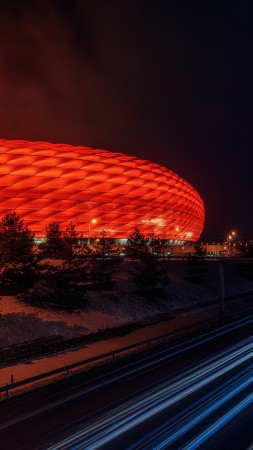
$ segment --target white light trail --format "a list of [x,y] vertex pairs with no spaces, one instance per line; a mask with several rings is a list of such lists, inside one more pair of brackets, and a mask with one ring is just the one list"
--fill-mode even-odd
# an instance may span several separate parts
[[66,439],[62,442],[51,447],[50,450],[76,449],[94,450],[102,447],[129,430],[162,411],[190,395],[239,366],[253,357],[253,339],[250,338],[222,352],[191,369],[188,373],[179,380],[170,380],[158,388],[152,389],[148,394],[142,395],[116,409],[111,411],[82,430]]

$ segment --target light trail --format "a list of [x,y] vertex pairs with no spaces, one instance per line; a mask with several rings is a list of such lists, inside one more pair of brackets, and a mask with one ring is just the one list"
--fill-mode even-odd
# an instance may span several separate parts
[[203,431],[199,436],[195,437],[193,441],[189,442],[186,447],[183,448],[183,450],[194,450],[198,448],[203,444],[215,434],[228,423],[241,413],[247,407],[253,404],[253,393],[251,393],[244,398],[237,404],[230,409],[221,417],[217,420],[210,426]]
[[157,351],[155,355],[145,357],[141,364],[138,362],[127,364],[122,368],[112,370],[107,378],[103,375],[98,377],[91,383],[88,382],[84,383],[85,387],[78,390],[78,392],[70,393],[71,389],[66,393],[64,397],[48,403],[44,406],[34,409],[13,419],[8,420],[0,424],[0,431],[29,419],[33,416],[47,412],[54,408],[65,405],[69,402],[97,390],[133,375],[137,374],[145,369],[153,367],[162,362],[182,354],[186,351],[195,348],[200,345],[204,344],[219,337],[253,323],[253,314],[249,315],[249,316],[239,319],[232,323],[223,325],[220,327],[197,336],[187,339],[184,343],[176,344],[167,349]]
[[[187,410],[183,412],[163,425],[160,430],[156,430],[150,435],[146,436],[133,446],[132,445],[131,450],[140,450],[145,448],[145,450],[163,450],[169,448],[168,446],[175,442],[212,414],[218,410],[248,387],[253,385],[253,364],[251,364],[249,368],[245,369],[242,373],[236,376],[232,381],[230,380],[222,384],[220,387],[213,390],[206,396],[197,401]],[[188,450],[188,445],[184,450]]]
[[[151,389],[148,394],[144,394],[125,404],[111,411],[89,425],[84,429],[66,439],[60,443],[50,447],[50,450],[62,450],[66,449],[79,450],[83,449],[88,450],[94,450],[102,447],[133,428],[175,404],[183,400],[192,394],[207,386],[212,382],[227,374],[253,357],[253,339],[249,338],[244,341],[225,350],[203,362],[194,366],[178,379],[170,380],[159,387]],[[233,389],[219,400],[219,406],[223,401],[225,402],[240,392],[240,385]],[[214,411],[217,405],[213,404],[202,415],[203,419]],[[244,381],[244,389],[252,380],[252,376]]]

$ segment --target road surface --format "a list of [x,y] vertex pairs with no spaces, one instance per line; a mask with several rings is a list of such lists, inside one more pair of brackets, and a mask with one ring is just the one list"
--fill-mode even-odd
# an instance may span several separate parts
[[27,395],[11,399],[1,405],[0,431],[1,447],[6,450],[22,450],[49,449],[53,450],[78,449],[175,449],[183,448],[188,450],[198,448],[246,450],[253,441],[253,433],[249,425],[253,418],[252,408],[253,398],[253,344],[252,329],[253,315],[231,324],[224,325],[215,330],[211,330],[177,344],[169,344],[161,349],[155,349],[152,354],[101,375],[90,381],[85,381],[82,375],[64,382]]

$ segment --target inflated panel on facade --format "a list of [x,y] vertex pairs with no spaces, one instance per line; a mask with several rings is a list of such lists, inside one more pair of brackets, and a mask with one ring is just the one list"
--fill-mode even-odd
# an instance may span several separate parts
[[[52,222],[60,222],[63,230],[70,221],[75,224],[77,231],[87,236],[89,230],[92,237],[103,231],[110,237],[125,238],[137,227],[146,235],[155,234],[171,240],[196,241],[200,235],[204,222],[204,208],[202,199],[191,185],[172,171],[153,163],[118,153],[85,147],[43,142],[16,141],[0,140],[0,218],[9,211],[16,211],[34,231],[36,236],[44,236],[46,226]],[[96,218],[96,223],[91,222]]]

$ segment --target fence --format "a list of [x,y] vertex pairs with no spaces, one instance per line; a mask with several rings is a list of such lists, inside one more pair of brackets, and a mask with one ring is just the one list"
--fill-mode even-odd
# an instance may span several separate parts
[[[246,316],[252,313],[252,307],[242,311],[240,310],[234,312],[221,319],[213,319],[203,322],[194,323],[191,327],[186,326],[168,333],[167,333],[145,340],[108,352],[68,365],[49,371],[40,374],[32,377],[0,387],[0,393],[6,393],[6,398],[9,394],[9,391],[21,387],[34,383],[41,380],[46,380],[55,376],[64,375],[68,376],[72,370],[84,367],[88,368],[91,364],[93,366],[105,361],[112,360],[119,356],[122,356],[126,353],[152,347],[153,344],[159,345],[159,343],[164,343],[181,338],[187,337],[205,330],[219,326],[222,322],[233,322],[237,316]],[[13,376],[11,376],[11,381],[13,381]]]
[[170,340],[191,335],[204,330],[218,325],[219,321],[215,320],[211,320],[204,323],[202,322],[197,323],[190,327],[186,326],[174,331],[145,340],[108,352],[68,365],[49,371],[40,374],[29,378],[0,387],[0,394],[5,392],[7,397],[10,390],[29,385],[41,380],[49,379],[56,376],[63,375],[69,376],[71,370],[81,368],[85,366],[87,368],[96,364],[110,360],[114,360],[117,356],[122,356],[126,353],[152,347],[153,344],[165,343]]

